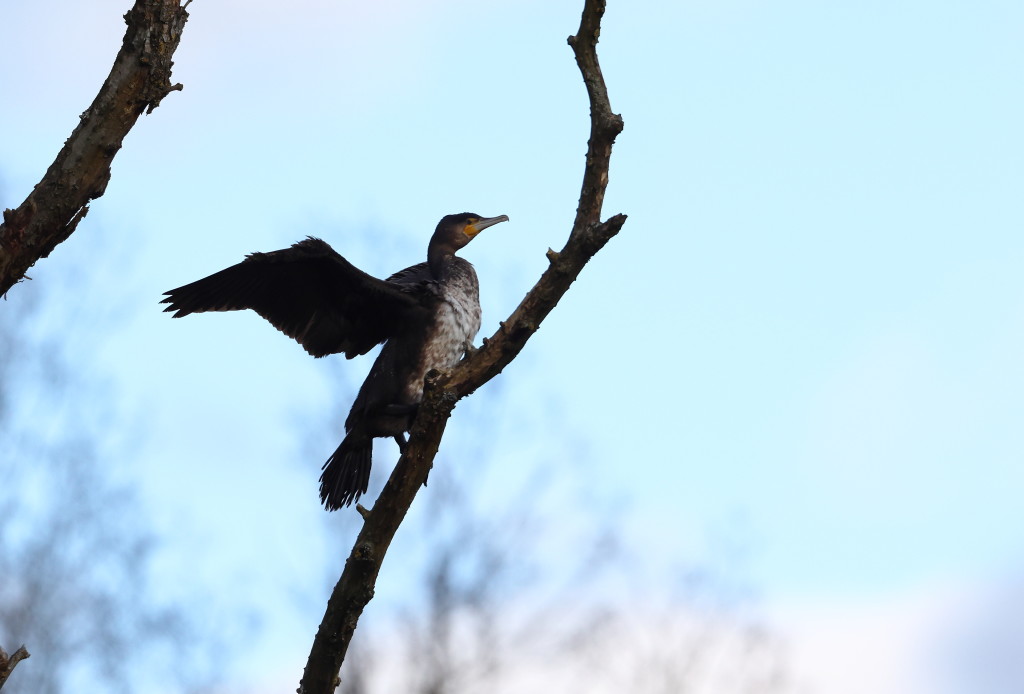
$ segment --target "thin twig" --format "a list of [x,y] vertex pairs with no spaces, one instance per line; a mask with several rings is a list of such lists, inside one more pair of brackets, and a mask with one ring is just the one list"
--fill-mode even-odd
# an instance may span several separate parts
[[427,377],[424,398],[411,431],[409,442],[372,510],[362,513],[365,522],[331,596],[311,650],[298,691],[302,694],[331,694],[339,683],[338,674],[362,611],[373,595],[375,582],[386,552],[415,495],[427,478],[447,423],[455,404],[495,376],[518,355],[528,340],[572,284],[586,263],[619,231],[627,218],[622,214],[600,221],[612,146],[623,125],[621,117],[612,113],[596,50],[606,0],[585,0],[579,33],[569,38],[591,102],[591,134],[577,215],[568,242],[560,252],[548,251],[549,265],[535,286],[493,336],[484,339],[484,346],[447,373],[430,372]]

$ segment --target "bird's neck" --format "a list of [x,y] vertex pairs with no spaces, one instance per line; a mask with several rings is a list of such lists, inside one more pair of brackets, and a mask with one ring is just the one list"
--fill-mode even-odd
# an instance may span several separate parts
[[438,281],[442,281],[446,279],[449,273],[449,268],[454,257],[454,253],[450,248],[440,245],[431,244],[428,249],[428,267],[433,278]]

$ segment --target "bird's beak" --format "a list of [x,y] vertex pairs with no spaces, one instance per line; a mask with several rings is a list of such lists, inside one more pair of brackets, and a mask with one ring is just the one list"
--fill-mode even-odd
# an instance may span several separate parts
[[506,215],[502,215],[490,218],[481,218],[471,225],[467,225],[465,232],[471,239],[485,229],[501,222],[509,221],[509,217]]

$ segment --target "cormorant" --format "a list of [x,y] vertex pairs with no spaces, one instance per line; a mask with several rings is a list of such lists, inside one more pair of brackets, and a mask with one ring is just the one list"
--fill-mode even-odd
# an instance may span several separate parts
[[421,400],[425,375],[430,369],[451,367],[470,350],[481,323],[478,279],[471,263],[454,255],[484,229],[509,219],[504,215],[487,218],[469,212],[442,217],[428,245],[427,262],[416,264],[381,280],[360,271],[320,239],[309,237],[284,250],[250,254],[242,262],[195,282],[166,292],[166,310],[178,318],[192,313],[252,309],[298,343],[315,358],[341,352],[348,358],[364,354],[378,344],[385,344],[360,389],[345,422],[346,436],[324,465],[320,480],[320,498],[329,511],[354,503],[368,489],[373,437],[393,437],[403,451],[415,411]]

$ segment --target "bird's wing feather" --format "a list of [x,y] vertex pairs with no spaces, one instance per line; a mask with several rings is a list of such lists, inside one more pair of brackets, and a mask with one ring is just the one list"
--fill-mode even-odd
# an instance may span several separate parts
[[377,279],[359,270],[320,239],[309,238],[286,249],[268,253],[253,253],[242,262],[200,280],[166,292],[167,310],[177,318],[192,313],[252,309],[316,357],[342,352],[349,358],[363,353],[426,316],[427,308],[409,285]]
[[419,288],[428,285],[437,284],[430,272],[428,263],[424,262],[406,268],[395,273],[388,277],[386,282],[399,285],[407,291]]

